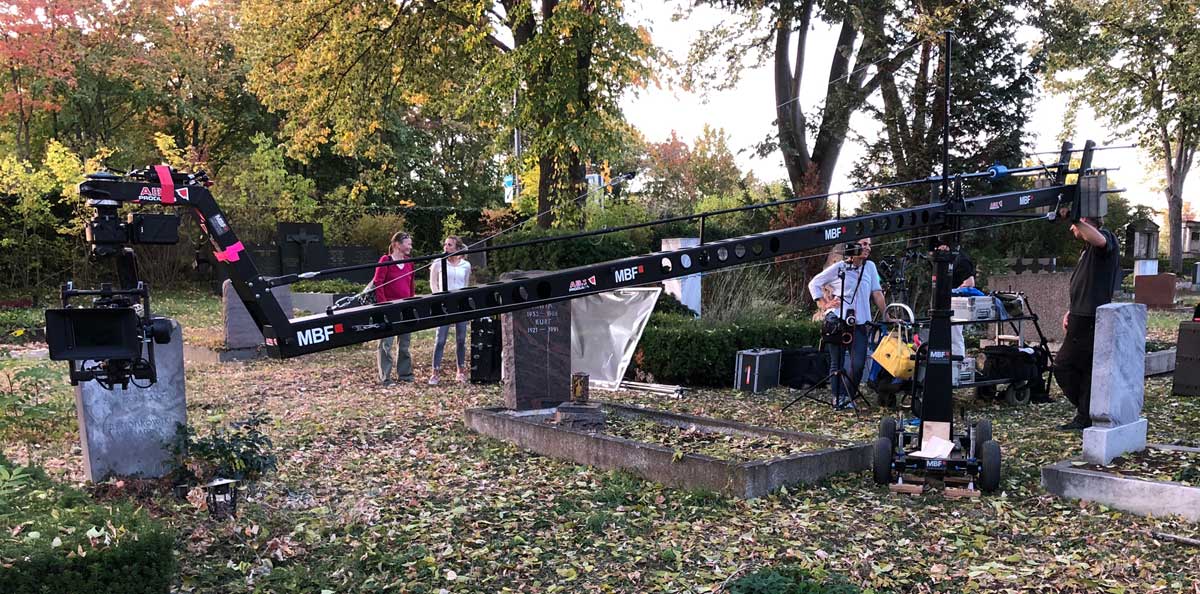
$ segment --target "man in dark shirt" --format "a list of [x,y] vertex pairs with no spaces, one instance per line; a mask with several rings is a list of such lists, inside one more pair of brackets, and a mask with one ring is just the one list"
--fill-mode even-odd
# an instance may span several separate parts
[[1120,276],[1118,244],[1114,235],[1102,227],[1102,219],[1085,217],[1071,226],[1073,235],[1087,244],[1071,277],[1069,310],[1062,322],[1067,333],[1055,359],[1055,378],[1069,401],[1077,407],[1074,419],[1059,428],[1065,430],[1078,430],[1091,426],[1090,411],[1090,396],[1096,308],[1109,303]]

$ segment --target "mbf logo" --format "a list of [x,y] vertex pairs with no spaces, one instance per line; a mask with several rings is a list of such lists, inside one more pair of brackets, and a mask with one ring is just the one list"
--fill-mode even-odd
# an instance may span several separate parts
[[824,231],[824,239],[829,240],[838,239],[845,231],[847,227],[832,227],[834,228],[829,228]]
[[343,324],[335,324],[322,327],[312,328],[297,332],[297,338],[300,346],[305,346],[322,343],[327,341],[335,334],[343,332]]
[[574,280],[570,282],[568,293],[586,289],[597,285],[596,277],[594,275],[586,279]]
[[614,270],[616,283],[629,282],[635,280],[639,274],[644,273],[644,266],[640,265],[638,266]]
[[1027,205],[1031,203],[1032,195],[1026,195],[1019,198],[1019,205],[1023,206]]

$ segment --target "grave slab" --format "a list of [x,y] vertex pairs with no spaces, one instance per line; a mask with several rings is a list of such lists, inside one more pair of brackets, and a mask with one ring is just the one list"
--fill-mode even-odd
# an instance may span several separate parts
[[674,487],[691,489],[704,488],[730,496],[750,499],[763,496],[784,486],[814,483],[834,474],[861,471],[870,467],[872,445],[811,434],[760,427],[732,421],[669,412],[605,402],[601,403],[606,413],[632,417],[648,418],[662,424],[709,432],[754,436],[774,435],[790,441],[820,443],[824,448],[782,457],[738,463],[700,454],[682,453],[666,447],[593,432],[570,429],[545,423],[556,411],[552,408],[524,411],[514,411],[501,408],[475,408],[464,411],[464,424],[478,433],[513,443],[537,453],[606,469],[623,469],[653,481]]
[[127,390],[117,387],[109,391],[93,381],[84,382],[75,387],[76,409],[87,479],[96,483],[113,476],[138,476],[150,478],[164,476],[171,468],[170,444],[174,441],[178,424],[186,424],[186,403],[182,327],[172,319],[171,339],[167,345],[154,345],[158,381],[145,389],[130,384]]
[[[1173,482],[1148,480],[1075,467],[1077,461],[1065,460],[1042,468],[1041,477],[1042,487],[1051,493],[1064,498],[1096,502],[1106,506],[1144,516],[1162,517],[1176,515],[1193,522],[1200,522],[1200,488]],[[1150,444],[1151,448],[1200,452],[1200,448],[1190,448]]]

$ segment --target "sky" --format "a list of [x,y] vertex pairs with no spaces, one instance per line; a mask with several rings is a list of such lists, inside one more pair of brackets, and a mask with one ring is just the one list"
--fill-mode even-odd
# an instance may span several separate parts
[[[758,68],[747,68],[735,90],[711,92],[705,97],[676,88],[651,86],[626,96],[622,102],[628,120],[641,131],[647,141],[658,142],[668,139],[673,131],[690,146],[706,124],[726,131],[740,166],[765,182],[786,178],[786,171],[777,152],[769,158],[756,158],[750,148],[774,133],[774,90],[770,63]],[[681,63],[686,59],[689,46],[699,32],[719,22],[727,14],[711,8],[696,8],[685,21],[671,22],[678,2],[643,0],[628,7],[632,22],[648,27],[655,43]],[[1125,195],[1134,204],[1146,204],[1165,211],[1165,197],[1156,187],[1161,186],[1161,168],[1139,149],[1121,149],[1098,152],[1094,162],[1098,166],[1119,166],[1121,170],[1110,172],[1109,178],[1128,191]],[[821,23],[810,35],[809,54],[800,100],[807,113],[822,99],[835,32]],[[1036,98],[1033,115],[1025,130],[1033,151],[1058,150],[1056,138],[1062,129],[1067,99],[1042,91]],[[1089,138],[1102,145],[1131,144],[1128,139],[1116,138],[1085,105],[1078,115],[1073,143],[1079,148]],[[840,156],[831,190],[837,191],[854,187],[847,175],[864,150],[861,146],[848,140]],[[857,113],[851,120],[851,129],[866,138],[880,134],[877,124],[868,117]],[[1185,197],[1200,194],[1200,175],[1194,170],[1185,184]]]

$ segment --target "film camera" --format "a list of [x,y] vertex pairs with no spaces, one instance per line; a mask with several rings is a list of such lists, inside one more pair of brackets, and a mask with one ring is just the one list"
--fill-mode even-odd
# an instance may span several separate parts
[[827,312],[821,327],[822,337],[826,343],[841,346],[848,346],[853,342],[854,332],[856,321],[854,309],[846,310],[845,318],[839,317],[837,313],[833,311]]
[[[148,385],[157,381],[153,344],[165,344],[170,341],[171,327],[169,320],[151,316],[149,288],[139,280],[132,244],[172,245],[178,242],[179,217],[173,214],[131,213],[122,218],[119,211],[120,202],[109,193],[117,188],[151,180],[147,169],[122,176],[104,173],[90,175],[79,190],[95,213],[85,226],[85,238],[90,247],[89,260],[98,264],[114,260],[118,284],[103,283],[100,289],[77,289],[71,281],[61,287],[61,308],[46,310],[46,332],[50,359],[69,362],[71,384],[94,380],[109,389],[119,385],[124,389],[133,380],[145,380]],[[72,299],[91,297],[91,303],[85,306],[73,304]]]

